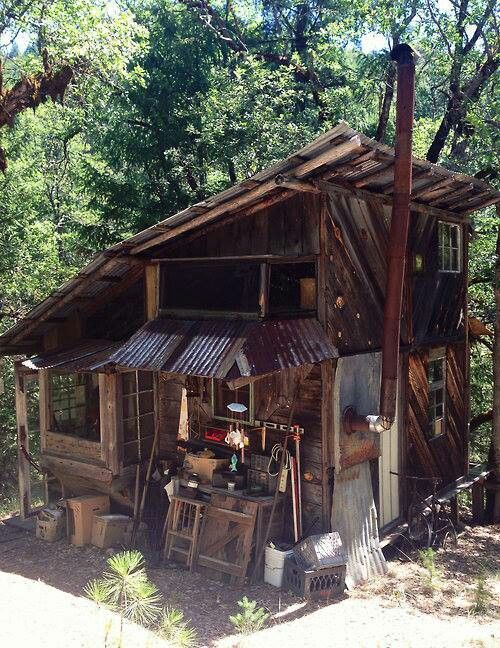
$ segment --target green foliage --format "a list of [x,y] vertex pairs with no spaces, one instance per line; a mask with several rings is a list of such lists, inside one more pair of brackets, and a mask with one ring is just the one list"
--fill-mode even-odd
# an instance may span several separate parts
[[85,588],[85,594],[95,602],[119,613],[121,617],[143,625],[148,625],[152,623],[158,618],[161,609],[160,604],[161,598],[155,585],[148,579],[144,564],[144,559],[141,553],[137,551],[127,551],[113,555],[108,560],[109,571],[105,572],[102,578],[91,581]]
[[157,631],[160,637],[165,639],[178,648],[192,648],[197,645],[197,632],[185,621],[183,612],[177,608],[167,607],[164,611]]
[[430,548],[420,549],[418,553],[420,561],[426,572],[426,585],[432,590],[437,589],[440,574],[435,562],[435,557],[436,553],[434,549]]
[[261,630],[264,626],[270,615],[263,607],[258,607],[258,603],[254,600],[250,600],[245,596],[237,603],[241,611],[236,614],[229,617],[230,622],[239,633],[244,634],[249,634]]
[[490,603],[493,597],[493,595],[487,585],[487,576],[485,571],[482,569],[476,579],[476,584],[473,596],[473,604],[471,608],[471,613],[475,615],[483,615],[487,613],[489,608]]

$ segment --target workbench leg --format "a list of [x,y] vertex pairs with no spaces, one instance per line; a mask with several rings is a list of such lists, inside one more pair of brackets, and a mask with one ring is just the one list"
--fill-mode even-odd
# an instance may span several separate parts
[[476,524],[483,524],[484,520],[484,514],[485,510],[484,503],[484,482],[481,480],[476,482],[472,486],[472,510],[473,522]]

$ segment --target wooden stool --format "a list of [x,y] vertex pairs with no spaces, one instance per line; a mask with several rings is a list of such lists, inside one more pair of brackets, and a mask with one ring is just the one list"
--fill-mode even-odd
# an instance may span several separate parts
[[201,518],[205,505],[203,502],[182,497],[174,496],[171,500],[167,516],[165,527],[166,531],[165,536],[164,556],[167,560],[171,558],[172,553],[177,553],[184,556],[186,566],[192,571],[196,560],[199,531]]

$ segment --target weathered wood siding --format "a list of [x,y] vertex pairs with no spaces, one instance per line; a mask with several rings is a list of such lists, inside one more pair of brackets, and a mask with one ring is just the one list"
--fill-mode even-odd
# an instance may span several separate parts
[[466,433],[466,395],[464,383],[465,357],[464,343],[447,347],[446,363],[445,434],[432,439],[428,436],[429,420],[428,369],[428,350],[423,350],[409,354],[408,419],[407,423],[408,437],[407,443],[408,447],[407,458],[409,474],[441,477],[444,484],[448,484],[463,474]]
[[438,272],[438,219],[427,215],[413,213],[409,237],[409,246],[412,256],[409,263],[413,266],[415,254],[421,255],[423,260],[423,271],[413,273],[411,283],[412,307],[412,336],[414,344],[424,344],[445,338],[460,337],[464,335],[463,318],[463,310],[466,287],[466,273]]
[[249,216],[239,217],[223,225],[213,226],[209,229],[179,239],[179,241],[159,249],[154,253],[157,258],[165,256],[176,258],[187,257],[201,257],[247,255],[263,255],[272,254],[276,255],[299,256],[317,254],[319,250],[318,228],[321,198],[315,195],[300,193]]
[[380,347],[383,322],[383,308],[385,289],[386,263],[385,257],[390,219],[390,209],[375,202],[370,203],[351,197],[335,193],[328,196],[326,230],[326,320],[329,333],[341,354],[374,350]]
[[101,463],[101,443],[92,441],[74,436],[51,432],[46,432],[46,444],[45,453],[62,456],[66,456],[84,460],[90,460],[97,463]]
[[[320,367],[315,366],[305,380],[301,383],[295,406],[293,421],[304,428],[304,434],[301,438],[301,478],[303,509],[303,528],[311,533],[320,533],[323,529],[323,497],[324,463],[326,459],[322,443],[321,416],[321,398],[322,388]],[[288,423],[289,409],[286,405],[291,403],[293,387],[287,373],[278,373],[265,378],[255,383],[255,419],[284,425]],[[266,453],[269,454],[273,445],[282,439],[283,434],[267,430]],[[291,536],[291,513],[285,515],[285,526]],[[307,472],[311,473],[313,477],[311,481],[305,481],[302,476]]]

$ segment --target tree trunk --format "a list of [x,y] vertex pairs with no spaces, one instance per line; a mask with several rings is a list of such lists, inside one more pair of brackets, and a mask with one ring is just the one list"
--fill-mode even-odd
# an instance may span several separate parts
[[[494,378],[493,399],[492,448],[493,446],[495,483],[500,484],[500,226],[498,230],[496,249],[496,259],[494,285],[494,290],[496,310],[495,329],[495,338],[493,360],[493,374]],[[493,514],[493,522],[500,522],[500,491],[496,491]],[[497,205],[497,213],[500,217],[500,207]]]

